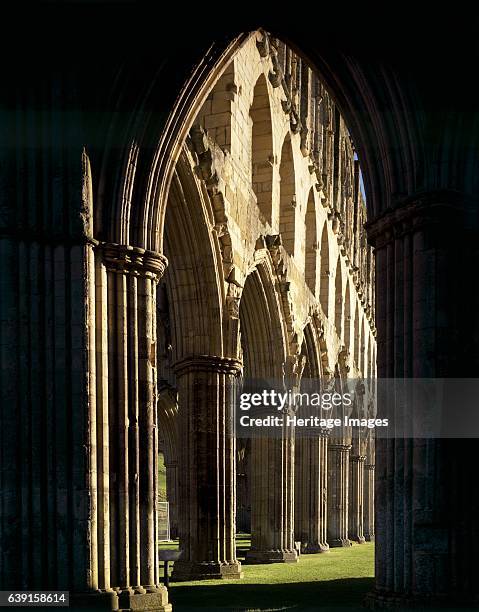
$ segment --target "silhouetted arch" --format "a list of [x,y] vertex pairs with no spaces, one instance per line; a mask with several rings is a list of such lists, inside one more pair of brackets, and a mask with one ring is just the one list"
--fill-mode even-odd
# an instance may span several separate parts
[[316,213],[314,194],[312,187],[309,192],[305,220],[305,280],[313,295],[316,295],[316,281],[317,259],[318,246],[317,242],[318,238],[317,234]]
[[296,213],[296,197],[295,176],[293,154],[290,135],[287,133],[282,147],[280,167],[279,171],[280,175],[280,225],[279,230],[282,236],[283,246],[290,255],[294,257],[295,245]]
[[323,226],[323,229],[321,237],[320,260],[320,301],[324,314],[328,317],[329,303],[329,294],[330,266],[329,245],[327,225],[326,221]]
[[272,220],[272,194],[273,172],[273,148],[271,114],[267,84],[263,73],[258,79],[254,89],[253,100],[250,112],[252,123],[251,151],[252,171],[252,187],[257,199],[257,203],[264,220],[271,224]]

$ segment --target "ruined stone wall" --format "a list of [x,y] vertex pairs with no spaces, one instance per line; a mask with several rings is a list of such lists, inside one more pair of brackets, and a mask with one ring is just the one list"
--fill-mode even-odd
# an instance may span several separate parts
[[307,65],[280,42],[259,31],[248,39],[212,90],[197,117],[189,145],[201,167],[206,151],[209,155],[209,176],[215,183],[215,195],[220,204],[215,228],[220,237],[228,234],[228,245],[222,249],[226,280],[234,278],[235,284],[241,286],[259,258],[261,251],[280,240],[285,272],[282,279],[288,294],[294,331],[301,337],[302,331],[312,316],[318,316],[323,326],[327,350],[327,369],[333,372],[341,350],[346,349],[350,375],[370,376],[375,370],[374,281],[374,262],[364,229],[366,210],[360,187],[360,172],[352,141],[342,118],[327,91]]

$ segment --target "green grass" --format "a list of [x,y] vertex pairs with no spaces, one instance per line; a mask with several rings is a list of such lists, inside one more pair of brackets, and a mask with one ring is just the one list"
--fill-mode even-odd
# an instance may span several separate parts
[[[374,546],[371,542],[342,549],[332,549],[328,554],[302,555],[298,564],[243,565],[244,579],[237,581],[216,580],[179,583],[170,583],[170,599],[176,612],[184,612],[198,610],[225,610],[241,612],[288,610],[295,612],[317,610],[360,609],[365,595],[373,587],[374,563]],[[249,547],[249,536],[238,536],[238,558],[243,557],[242,550]],[[171,542],[166,548],[174,548]]]

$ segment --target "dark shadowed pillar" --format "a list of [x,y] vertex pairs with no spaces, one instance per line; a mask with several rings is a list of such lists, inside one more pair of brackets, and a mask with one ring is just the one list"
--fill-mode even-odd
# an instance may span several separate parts
[[[376,248],[378,356],[378,381],[385,377],[439,378],[471,375],[471,344],[469,340],[475,328],[470,326],[477,316],[464,292],[469,270],[474,260],[466,245],[473,243],[466,230],[465,201],[458,193],[435,192],[410,201],[369,224],[369,237]],[[369,600],[372,604],[429,605],[433,607],[450,602],[477,601],[478,587],[476,564],[472,557],[477,549],[477,519],[478,505],[477,486],[463,474],[468,471],[475,441],[414,438],[403,439],[376,439],[376,587]],[[441,407],[432,400],[426,409],[436,415]],[[394,416],[394,406],[388,406],[389,416]],[[386,408],[378,404],[379,417]]]

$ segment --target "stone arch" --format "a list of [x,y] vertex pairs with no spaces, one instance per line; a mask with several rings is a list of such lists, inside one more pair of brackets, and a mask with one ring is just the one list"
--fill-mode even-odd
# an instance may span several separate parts
[[330,284],[330,257],[329,240],[327,223],[325,220],[321,236],[320,261],[320,303],[324,313],[328,318],[329,310]]
[[349,277],[346,282],[346,288],[344,304],[344,344],[349,353],[351,352],[351,337],[352,325],[351,306],[350,283]]
[[337,333],[340,340],[342,336],[343,308],[343,280],[341,264],[341,259],[339,255],[338,257],[335,275],[335,316],[334,320]]
[[281,298],[276,294],[272,273],[265,261],[256,266],[247,277],[243,289],[240,304],[240,332],[244,363],[245,375],[252,377],[282,377],[282,367],[288,351],[282,317]]
[[[297,561],[297,557],[293,542],[294,532],[292,487],[284,486],[284,482],[293,482],[293,448],[291,439],[284,440],[268,436],[259,438],[255,436],[251,441],[251,454],[249,484],[251,504],[251,548],[246,555],[249,563]],[[276,291],[272,273],[267,260],[258,264],[246,278],[240,302],[240,325],[243,350],[245,376],[257,379],[275,379],[280,386],[284,372],[283,367],[288,357],[288,345],[281,305],[282,300]],[[278,470],[278,465],[284,466],[284,470]]]
[[303,340],[301,352],[306,358],[306,362],[303,377],[314,379],[319,379],[322,374],[322,364],[319,343],[316,334],[315,328],[311,322],[305,326],[303,333]]
[[258,206],[265,221],[271,225],[272,221],[272,194],[274,157],[270,102],[267,83],[264,74],[261,74],[256,83],[253,95],[253,100],[250,110],[250,115],[252,122],[251,145],[252,183],[252,187],[256,197]]
[[178,482],[178,473],[179,467],[178,463],[179,443],[178,420],[178,405],[176,395],[173,389],[166,386],[159,389],[158,396],[158,421],[159,435],[163,440],[164,460],[166,471],[166,482],[167,500],[169,504],[170,538],[176,538],[178,534],[178,503],[179,499]]
[[217,271],[221,268],[221,255],[212,233],[208,229],[209,200],[200,182],[194,175],[186,154],[179,159],[172,181],[165,218],[165,253],[170,262],[164,277],[168,293],[171,312],[170,319],[175,324],[171,326],[172,356],[173,363],[188,355],[203,354],[222,355],[223,349],[222,326],[222,289]]
[[360,319],[359,306],[357,301],[356,306],[354,320],[354,360],[356,366],[359,370],[360,343]]
[[305,279],[308,286],[315,297],[316,295],[317,274],[318,240],[316,217],[316,208],[313,188],[309,190],[305,219]]
[[364,377],[364,372],[366,365],[368,345],[367,341],[368,339],[366,333],[366,318],[364,315],[362,319],[360,345],[361,345],[360,350],[359,369]]
[[283,245],[289,255],[294,256],[295,252],[296,230],[296,191],[294,161],[293,151],[290,134],[288,133],[285,138],[282,146],[280,166],[279,168],[280,184],[279,228],[280,233],[282,237]]

